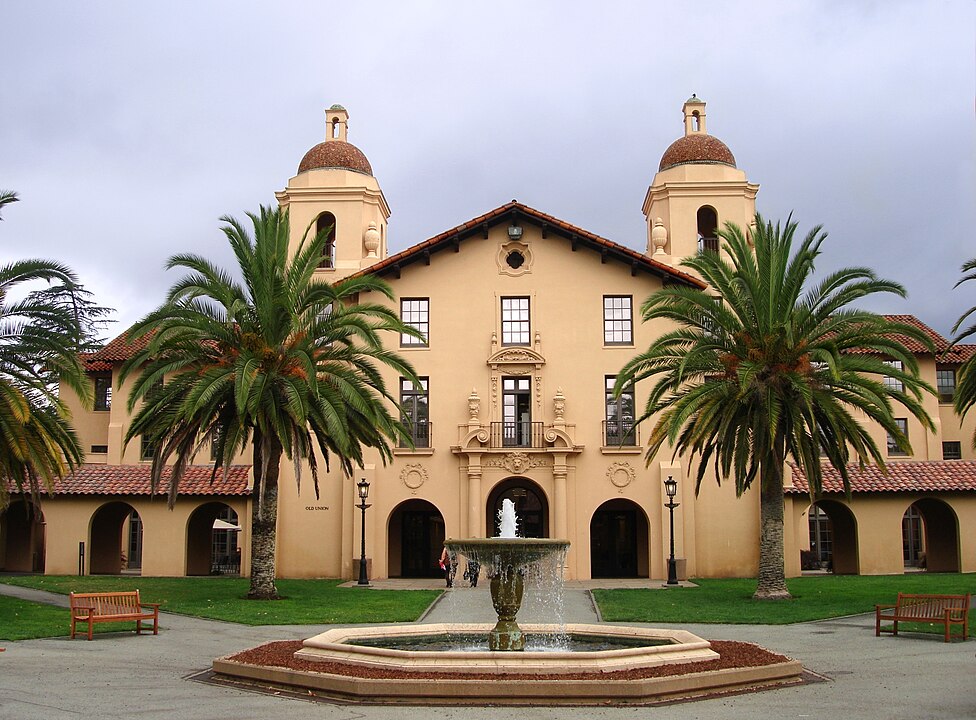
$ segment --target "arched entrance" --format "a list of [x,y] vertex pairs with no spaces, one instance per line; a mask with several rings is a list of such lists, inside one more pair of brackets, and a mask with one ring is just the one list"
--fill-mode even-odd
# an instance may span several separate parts
[[649,577],[648,544],[648,519],[638,504],[623,498],[606,501],[594,512],[590,524],[591,578],[622,578]]
[[209,502],[195,509],[187,520],[186,551],[186,576],[211,575],[238,575],[240,571],[240,550],[238,543],[240,530],[237,513],[229,505],[219,502]]
[[489,495],[486,506],[486,526],[489,536],[497,536],[499,532],[499,516],[504,498],[513,500],[518,520],[517,534],[521,537],[532,538],[549,538],[549,512],[547,499],[545,493],[535,482],[523,477],[508,478],[497,485]]
[[445,538],[445,526],[443,517],[434,505],[427,501],[418,499],[411,499],[400,504],[392,511],[388,524],[388,575],[392,577],[415,578],[441,578],[444,574],[439,567],[438,560],[442,551]]
[[42,512],[31,503],[17,500],[13,502],[0,517],[0,569],[9,572],[32,572],[43,573],[45,566],[45,524]]
[[810,547],[819,566],[836,574],[859,574],[859,567],[856,519],[849,507],[842,503],[832,500],[821,500],[811,506],[808,510]]
[[126,502],[117,501],[104,504],[93,514],[90,526],[89,545],[89,574],[119,574],[124,573],[141,574],[143,528],[141,518],[135,509]]
[[958,519],[953,509],[944,501],[933,498],[925,498],[917,501],[911,505],[903,516],[902,529],[903,554],[906,567],[919,567],[934,572],[960,572],[959,538]]

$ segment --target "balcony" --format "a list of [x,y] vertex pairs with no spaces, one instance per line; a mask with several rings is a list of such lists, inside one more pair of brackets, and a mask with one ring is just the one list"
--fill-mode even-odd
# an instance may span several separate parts
[[545,447],[544,426],[542,422],[492,422],[490,426],[489,447],[493,449],[502,448],[533,448],[540,449]]
[[616,420],[606,420],[602,422],[603,428],[604,447],[636,447],[640,445],[639,434],[639,428],[630,421]]

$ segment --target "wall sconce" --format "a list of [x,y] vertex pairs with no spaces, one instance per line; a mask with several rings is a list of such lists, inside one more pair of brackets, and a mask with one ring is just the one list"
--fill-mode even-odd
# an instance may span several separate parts
[[520,226],[513,222],[508,228],[508,235],[511,241],[517,241],[522,238],[523,230]]

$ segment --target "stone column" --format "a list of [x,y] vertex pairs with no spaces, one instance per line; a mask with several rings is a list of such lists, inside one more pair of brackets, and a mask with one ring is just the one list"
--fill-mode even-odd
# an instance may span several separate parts
[[562,539],[568,539],[568,522],[567,483],[568,468],[566,464],[566,453],[558,453],[553,455],[554,502],[555,538]]
[[468,480],[468,515],[466,533],[466,537],[485,537],[485,532],[482,526],[484,515],[482,506],[481,489],[482,468],[480,462],[480,454],[469,454],[468,459],[468,466],[467,470]]

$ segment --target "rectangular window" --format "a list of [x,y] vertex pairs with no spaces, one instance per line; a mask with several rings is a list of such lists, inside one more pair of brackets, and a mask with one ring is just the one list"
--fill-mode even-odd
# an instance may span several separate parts
[[422,339],[406,334],[401,334],[401,346],[409,346],[424,347],[428,346],[429,330],[429,298],[402,298],[401,303],[401,321],[417,330],[423,335]]
[[400,378],[400,401],[403,414],[402,419],[403,424],[407,427],[416,448],[430,448],[429,395],[429,378],[421,377],[419,385],[405,378]]
[[152,460],[155,449],[153,445],[152,446],[144,434],[141,438],[141,452],[140,459],[144,461]]
[[943,460],[962,460],[961,446],[961,442],[957,441],[952,441],[950,442],[943,442],[942,444]]
[[[890,390],[901,392],[905,391],[903,383],[900,379],[885,375],[883,379],[884,386]],[[903,362],[896,360],[886,361],[885,364],[899,371],[903,371]]]
[[106,454],[108,451],[108,445],[91,445],[90,449],[90,453],[95,454]]
[[956,373],[954,368],[941,367],[937,367],[937,387],[940,403],[952,403],[953,401],[956,388]]
[[526,297],[501,298],[502,322],[502,345],[530,345],[530,299]]
[[633,345],[633,337],[632,296],[603,296],[604,326],[604,343],[608,345]]
[[503,377],[502,382],[502,410],[503,424],[502,431],[503,447],[536,447],[531,414],[531,379],[526,377]]
[[605,379],[605,407],[606,411],[605,430],[605,446],[637,446],[636,429],[634,423],[635,415],[634,388],[632,384],[624,388],[619,397],[614,399],[613,390],[616,378],[609,374]]
[[[904,456],[908,454],[899,448],[893,436],[889,433],[887,436],[887,450],[889,456]],[[898,427],[907,440],[908,437],[908,432],[907,419],[903,418],[896,418],[895,422]]]
[[111,409],[112,393],[112,378],[110,374],[108,375],[98,375],[94,376],[94,410],[99,411],[107,411]]

